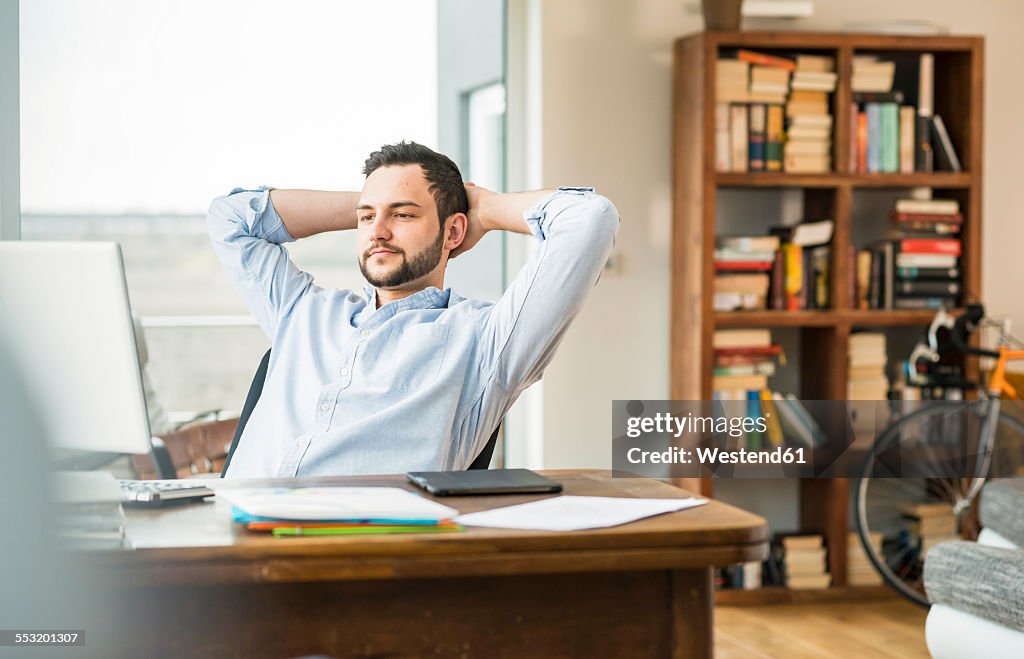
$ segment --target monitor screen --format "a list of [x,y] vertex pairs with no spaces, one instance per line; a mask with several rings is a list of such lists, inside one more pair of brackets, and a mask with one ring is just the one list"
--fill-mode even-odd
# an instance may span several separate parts
[[147,453],[150,449],[150,433],[121,251],[117,242],[56,242],[0,241],[0,338],[14,358],[55,447],[85,451],[123,453]]

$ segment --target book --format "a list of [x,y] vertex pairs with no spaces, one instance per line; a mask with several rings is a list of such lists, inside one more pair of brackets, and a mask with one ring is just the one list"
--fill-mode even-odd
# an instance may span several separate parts
[[856,260],[856,286],[855,290],[856,304],[856,308],[861,309],[869,309],[868,295],[869,291],[871,274],[871,250],[862,249],[857,251]]
[[771,333],[769,329],[755,328],[757,329],[733,329],[715,330],[712,343],[717,353],[719,349],[761,347],[768,347],[772,345],[771,338]]
[[957,257],[952,255],[944,254],[909,254],[901,253],[896,256],[895,263],[896,269],[905,268],[937,268],[948,269],[957,267]]
[[900,199],[896,201],[895,210],[898,213],[926,214],[935,215],[954,215],[960,212],[959,204],[956,200],[948,199]]
[[730,158],[731,172],[747,172],[749,168],[748,157],[748,106],[743,104],[732,104],[730,108]]
[[770,271],[773,265],[773,261],[716,261],[715,266],[716,272],[727,272]]
[[962,167],[959,158],[951,140],[941,116],[935,114],[932,118],[932,131],[935,138],[935,144],[933,149],[935,156],[935,163],[939,169],[946,171],[958,172],[962,171]]
[[799,244],[787,243],[782,246],[782,252],[784,256],[786,310],[798,310],[803,306],[801,302],[801,294],[803,290],[803,259],[802,248]]
[[899,171],[899,105],[895,103],[880,103],[879,109],[880,144],[879,149],[879,171],[886,173],[893,173]]
[[760,261],[771,261],[774,257],[775,250],[749,250],[737,249],[729,247],[720,247],[715,250],[714,255],[716,262],[737,262]]
[[854,92],[867,92],[886,93],[892,89],[895,73],[895,62],[887,61],[880,61],[873,57],[856,56],[853,63],[852,82],[852,88]]
[[407,521],[411,520],[435,522],[457,516],[458,511],[404,489],[393,487],[274,487],[270,488],[221,488],[217,494],[248,515],[267,521],[278,519],[302,521]]
[[893,308],[907,310],[917,310],[949,308],[956,307],[957,297],[897,297],[894,301]]
[[828,573],[817,575],[801,575],[790,578],[787,578],[787,587],[793,589],[813,589],[817,590],[826,589],[831,585],[832,577]]
[[833,72],[835,69],[835,58],[830,56],[805,54],[798,54],[795,59],[796,71],[803,73],[806,72]]
[[754,103],[749,106],[749,117],[748,140],[749,149],[748,156],[748,169],[752,172],[765,170],[766,166],[765,154],[766,138],[767,106],[762,103]]
[[873,103],[894,103],[900,106],[904,101],[904,95],[902,91],[897,90],[883,93],[877,92],[857,92],[853,94],[853,101],[858,104]]
[[899,171],[902,173],[913,173],[915,161],[915,108],[911,106],[902,106],[899,110]]
[[783,69],[790,72],[795,71],[796,67],[796,63],[790,59],[765,54],[743,49],[741,49],[736,52],[737,59],[753,64],[776,67]]
[[784,118],[783,113],[783,106],[777,104],[767,105],[767,112],[765,146],[765,170],[770,171],[781,171],[783,166],[782,153],[783,131]]
[[931,144],[931,118],[933,113],[934,91],[934,56],[930,53],[922,53],[919,58],[918,104],[915,131],[916,146],[915,153],[915,171],[922,172],[933,172],[933,156]]
[[766,388],[759,391],[766,427],[766,438],[770,446],[775,447],[782,446],[784,442],[783,434],[778,416],[778,412],[770,390]]
[[785,171],[795,173],[826,173],[830,171],[831,165],[831,156],[797,155],[786,155],[784,158],[783,167]]
[[803,246],[811,246],[828,244],[832,239],[834,228],[834,222],[828,218],[823,220],[803,221],[791,227],[791,232],[789,236],[789,242]]
[[768,235],[766,236],[719,236],[716,240],[717,245],[722,248],[730,248],[736,250],[750,252],[770,252],[774,253],[779,247],[780,241],[779,237]]
[[729,390],[759,390],[767,386],[767,375],[749,375],[745,376],[712,376],[712,389],[716,391]]
[[946,238],[906,238],[900,241],[899,246],[901,253],[906,254],[943,254],[957,256],[961,255],[962,242],[958,239]]
[[926,223],[949,224],[962,224],[963,220],[963,216],[959,211],[951,214],[935,213],[920,213],[902,212],[894,211],[890,216],[892,221],[896,223]]
[[881,129],[881,105],[877,103],[870,103],[865,105],[867,117],[867,167],[866,171],[870,173],[876,173],[881,171],[881,152],[882,144],[881,140],[882,136]]
[[869,130],[867,113],[863,111],[857,113],[857,166],[855,171],[863,173],[868,172],[868,152]]
[[730,157],[731,155],[730,140],[730,108],[729,103],[720,103],[715,104],[715,163],[716,171],[721,172],[727,172],[731,171]]
[[745,357],[747,358],[777,356],[782,354],[781,346],[777,345],[746,345],[730,347],[714,347],[714,354],[717,362],[728,357]]
[[959,279],[961,273],[959,267],[943,268],[911,267],[898,267],[896,273],[897,279],[908,280],[943,280],[947,281]]
[[781,536],[781,544],[786,550],[803,549],[820,549],[823,545],[823,536],[819,534],[794,534],[790,535]]

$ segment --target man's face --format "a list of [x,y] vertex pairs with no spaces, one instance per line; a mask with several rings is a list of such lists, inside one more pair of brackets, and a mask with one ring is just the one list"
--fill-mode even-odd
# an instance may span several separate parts
[[365,181],[357,208],[358,256],[360,268],[367,281],[376,288],[393,289],[414,288],[439,267],[444,249],[444,232],[439,222],[435,201],[419,165],[379,167]]

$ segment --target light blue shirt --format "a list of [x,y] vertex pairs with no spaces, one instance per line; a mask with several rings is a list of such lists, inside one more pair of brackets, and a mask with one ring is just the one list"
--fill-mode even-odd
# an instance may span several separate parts
[[216,253],[271,343],[273,348],[263,392],[245,428],[228,470],[227,477],[285,477],[467,469],[518,396],[540,377],[571,322],[597,280],[612,247],[619,222],[618,213],[610,201],[587,188],[562,188],[523,214],[539,245],[514,281],[496,303],[465,299],[448,289],[429,288],[376,309],[376,290],[366,284],[363,297],[349,290],[324,289],[293,264],[283,243],[293,241],[265,190],[236,190],[211,202],[207,224]]

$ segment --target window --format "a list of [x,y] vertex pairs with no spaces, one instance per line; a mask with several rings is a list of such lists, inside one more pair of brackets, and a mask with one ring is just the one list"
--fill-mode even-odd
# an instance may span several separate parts
[[[409,138],[447,152],[458,160],[463,151],[439,138],[439,107],[459,107],[439,102],[442,89],[438,50],[439,13],[445,7],[445,30],[478,30],[446,0],[313,1],[288,3],[266,0],[151,0],[34,0],[20,4],[22,238],[28,240],[117,240],[122,244],[133,308],[143,318],[150,357],[148,369],[162,403],[177,421],[207,409],[238,410],[260,356],[269,345],[223,272],[206,237],[205,212],[210,200],[237,185],[359,190],[363,159],[382,144]],[[293,259],[325,286],[361,289],[352,234],[328,234],[290,245]],[[502,31],[502,2],[489,2],[496,25],[487,28]],[[491,39],[488,46],[500,56],[501,41]]]

